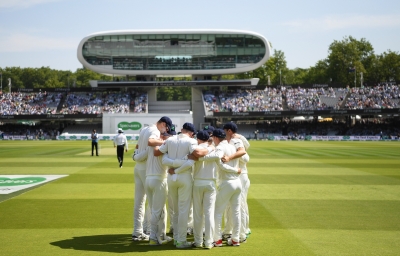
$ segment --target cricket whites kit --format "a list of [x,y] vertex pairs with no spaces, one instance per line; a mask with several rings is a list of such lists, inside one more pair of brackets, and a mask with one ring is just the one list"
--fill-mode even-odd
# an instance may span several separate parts
[[[217,164],[215,160],[209,161],[200,161],[200,159],[194,164],[194,171],[193,175],[194,179],[193,190],[193,202],[194,224],[194,241],[197,246],[201,246],[203,242],[203,215],[204,217],[204,248],[211,248],[214,240],[215,225],[214,218],[216,194]],[[199,147],[206,148],[210,145],[206,142],[199,145]]]
[[[173,236],[178,248],[184,248],[192,246],[187,241],[187,226],[192,197],[192,167],[195,161],[191,160],[187,160],[190,164],[184,167],[175,169],[175,174],[172,175],[168,174],[168,192],[170,195],[173,206]],[[187,134],[181,133],[179,135],[169,139],[162,145],[160,146],[159,151],[166,155],[163,159],[163,164],[168,165],[166,166],[177,168],[173,164],[169,163],[165,159],[177,160],[180,161],[186,157],[187,155],[192,153],[197,146],[197,141],[189,137]],[[186,122],[184,126],[185,129]]]
[[[148,151],[148,155],[146,165],[146,177],[145,188],[148,202],[151,210],[150,231],[150,245],[160,245],[165,243],[168,241],[162,241],[165,237],[166,221],[167,220],[166,209],[165,202],[166,204],[168,190],[166,177],[167,175],[167,168],[162,163],[162,156],[154,156],[154,147],[149,147]],[[158,134],[152,134],[148,139],[159,139],[160,132],[157,130]]]
[[150,215],[151,213],[145,210],[146,195],[145,191],[146,171],[146,165],[148,154],[148,148],[149,150],[148,141],[149,137],[154,134],[156,135],[158,132],[157,126],[153,125],[152,126],[148,126],[142,129],[139,135],[139,138],[137,143],[138,147],[135,151],[133,158],[136,162],[134,170],[135,189],[134,202],[134,228],[132,236],[133,238],[138,237],[144,233],[144,228],[146,231],[150,231],[150,224],[146,223],[149,217],[144,215]]

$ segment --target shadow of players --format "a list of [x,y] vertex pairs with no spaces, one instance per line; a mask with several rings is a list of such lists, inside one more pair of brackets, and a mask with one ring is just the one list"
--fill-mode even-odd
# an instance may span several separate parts
[[101,235],[85,236],[75,237],[50,243],[51,245],[60,247],[62,249],[68,249],[84,251],[108,252],[121,253],[155,251],[176,250],[176,248],[173,244],[173,242],[160,246],[149,246],[147,241],[141,241],[137,242],[131,240],[131,234],[110,234],[108,235]]

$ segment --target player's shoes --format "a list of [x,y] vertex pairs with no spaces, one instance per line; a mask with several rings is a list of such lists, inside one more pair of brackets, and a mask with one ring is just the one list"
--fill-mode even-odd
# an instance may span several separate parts
[[156,246],[160,245],[167,244],[167,240],[161,240],[161,238],[158,242],[158,240],[149,239],[149,245],[152,246]]
[[240,242],[237,242],[235,241],[231,238],[230,238],[227,240],[227,244],[233,246],[240,246]]
[[204,244],[204,247],[202,248],[207,249],[211,249],[213,246],[214,248],[213,244],[210,245]]
[[246,234],[247,239],[250,235],[251,233],[251,230],[249,228]]
[[135,241],[149,241],[149,236],[143,233],[137,236],[133,235],[132,236],[132,240]]
[[163,241],[167,241],[167,243],[172,241],[174,239],[172,237],[168,236],[164,235],[166,236],[162,236],[163,240]]
[[195,243],[197,242],[192,242],[192,247],[197,248],[203,248],[203,245],[201,244]]
[[176,247],[177,248],[181,249],[186,248],[190,248],[192,247],[192,243],[185,241],[183,242],[177,242]]
[[227,241],[230,237],[231,239],[231,234],[222,234],[222,240],[225,241]]
[[219,240],[214,242],[213,243],[213,247],[222,247],[222,239]]
[[247,236],[246,238],[242,238],[240,239],[240,243],[246,243],[247,241]]

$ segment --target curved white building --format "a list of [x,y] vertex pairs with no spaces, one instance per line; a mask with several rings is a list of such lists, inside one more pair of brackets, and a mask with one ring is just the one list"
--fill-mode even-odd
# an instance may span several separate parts
[[248,31],[230,30],[124,30],[120,31],[99,32],[90,35],[81,40],[77,52],[77,57],[84,67],[99,73],[113,75],[145,76],[164,75],[215,75],[241,73],[253,70],[264,64],[269,58],[271,53],[269,42],[260,34]]

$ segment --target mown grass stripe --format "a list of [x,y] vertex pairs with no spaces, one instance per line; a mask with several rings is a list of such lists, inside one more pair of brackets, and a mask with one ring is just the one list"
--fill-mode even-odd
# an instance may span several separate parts
[[318,229],[329,230],[333,229],[348,230],[363,230],[386,231],[400,231],[400,220],[397,215],[400,210],[400,201],[364,200],[262,200],[258,199],[258,203],[264,206],[271,215],[279,220],[279,227],[284,227],[290,229]]
[[322,168],[327,167],[332,168],[330,167],[334,166],[342,168],[352,168],[356,169],[371,168],[382,168],[382,169],[386,168],[393,169],[398,168],[398,164],[394,163],[388,163],[384,164],[380,163],[371,163],[365,162],[364,164],[354,163],[339,163],[341,162],[331,163],[320,162],[318,163],[314,162],[306,163],[293,163],[289,162],[284,162],[278,163],[280,162],[268,163],[255,163],[249,164],[249,167],[256,168],[273,168],[277,167],[298,168]]
[[400,200],[400,185],[358,185],[336,184],[256,184],[252,184],[249,194],[252,198],[261,199],[282,199],[305,200],[309,199],[318,200],[395,200],[393,201]]
[[265,174],[263,175],[249,174],[249,178],[252,184],[328,184],[369,185],[400,185],[400,174],[395,176],[388,176],[366,175],[297,175],[292,174],[290,175],[277,175]]

